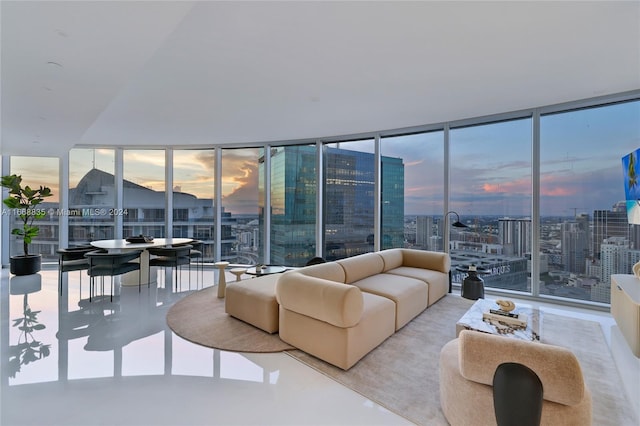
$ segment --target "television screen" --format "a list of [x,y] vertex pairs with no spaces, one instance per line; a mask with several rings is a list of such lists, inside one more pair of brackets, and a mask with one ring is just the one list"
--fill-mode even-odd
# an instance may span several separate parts
[[628,222],[631,224],[640,224],[640,165],[637,163],[640,156],[640,149],[638,149],[622,157],[622,163],[624,182],[626,205]]

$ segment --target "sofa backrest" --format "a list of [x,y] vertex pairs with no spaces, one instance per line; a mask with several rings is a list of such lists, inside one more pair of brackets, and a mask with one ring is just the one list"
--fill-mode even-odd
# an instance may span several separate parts
[[445,273],[449,273],[451,264],[450,257],[447,253],[434,251],[428,251],[412,249],[403,249],[403,262],[404,266],[417,267],[433,270]]
[[311,276],[306,275],[297,270],[291,270],[280,275],[276,284],[276,299],[282,308],[343,328],[352,327],[358,324],[362,315],[364,307],[363,295],[358,287]]
[[334,262],[325,263],[309,266],[304,267],[297,270],[299,272],[307,276],[315,277],[337,282],[341,283],[345,283],[346,278],[344,268],[340,265]]
[[378,252],[378,253],[383,259],[384,264],[383,271],[384,272],[403,266],[403,250],[399,248],[395,248],[393,249],[389,249]]
[[377,253],[383,258],[384,264],[383,273],[402,266],[426,269],[432,270],[444,273],[448,273],[450,269],[450,257],[447,253],[414,249],[402,248],[396,248],[383,250]]
[[367,253],[352,257],[335,261],[344,268],[345,280],[344,282],[349,284],[360,280],[383,272],[384,266],[384,262],[381,256],[377,253]]
[[543,399],[565,405],[576,405],[584,399],[585,385],[580,365],[574,354],[566,348],[474,331],[464,330],[459,334],[459,356],[460,372],[463,377],[471,381],[491,386],[493,382],[493,377],[498,366],[503,363],[510,362],[522,364],[528,367],[537,374],[543,385]]

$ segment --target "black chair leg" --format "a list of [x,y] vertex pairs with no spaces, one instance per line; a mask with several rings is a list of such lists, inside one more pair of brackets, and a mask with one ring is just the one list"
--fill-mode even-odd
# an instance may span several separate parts
[[493,397],[495,414],[498,426],[536,426],[540,425],[543,400],[543,386],[537,374],[524,365],[516,363],[502,363],[496,370],[493,380]]

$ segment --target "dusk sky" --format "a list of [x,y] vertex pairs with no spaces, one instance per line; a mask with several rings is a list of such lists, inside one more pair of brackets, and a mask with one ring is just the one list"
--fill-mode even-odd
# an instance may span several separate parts
[[[623,176],[621,158],[640,147],[640,101],[541,117],[541,215],[569,215],[582,212],[592,214],[594,209],[610,209],[615,203],[624,199]],[[495,124],[455,129],[450,134],[451,172],[451,194],[449,207],[462,215],[488,215],[516,216],[531,215],[531,120],[516,120]],[[382,155],[403,158],[405,167],[405,214],[442,214],[443,172],[442,131],[426,134],[382,139]],[[258,188],[257,167],[258,149],[227,149],[223,155],[223,205],[225,210],[238,214],[257,213]],[[180,150],[174,152],[174,186],[203,198],[213,198],[214,156],[212,151],[192,151]],[[125,150],[125,178],[158,191],[164,189],[164,152],[156,150]],[[38,159],[36,169],[27,173],[26,168],[32,161],[17,157],[12,159],[12,169],[23,174],[27,182],[44,183],[51,187],[55,195],[48,201],[57,201],[58,187],[58,159]],[[94,164],[93,150],[74,150],[70,163],[70,183],[72,187]],[[114,160],[113,149],[95,149],[95,167],[113,174]],[[373,142],[369,140],[339,144],[341,148],[373,152]]]

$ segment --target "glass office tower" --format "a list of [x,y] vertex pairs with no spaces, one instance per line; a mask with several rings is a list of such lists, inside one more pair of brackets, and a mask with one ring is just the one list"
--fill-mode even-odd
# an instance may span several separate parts
[[[375,172],[374,154],[365,152],[325,147],[325,164],[323,172],[324,212],[331,212],[324,217],[325,240],[323,257],[329,260],[339,259],[373,251],[374,238],[371,226],[374,214]],[[271,263],[292,266],[302,266],[316,254],[315,229],[317,207],[316,182],[316,146],[285,146],[271,149]],[[382,221],[385,231],[382,240],[382,248],[401,247],[403,242],[404,204],[404,165],[401,158],[382,157],[382,190],[383,194]],[[261,236],[264,224],[264,206],[260,205]],[[264,176],[264,158],[260,163],[260,176]],[[261,182],[261,192],[265,187]]]

